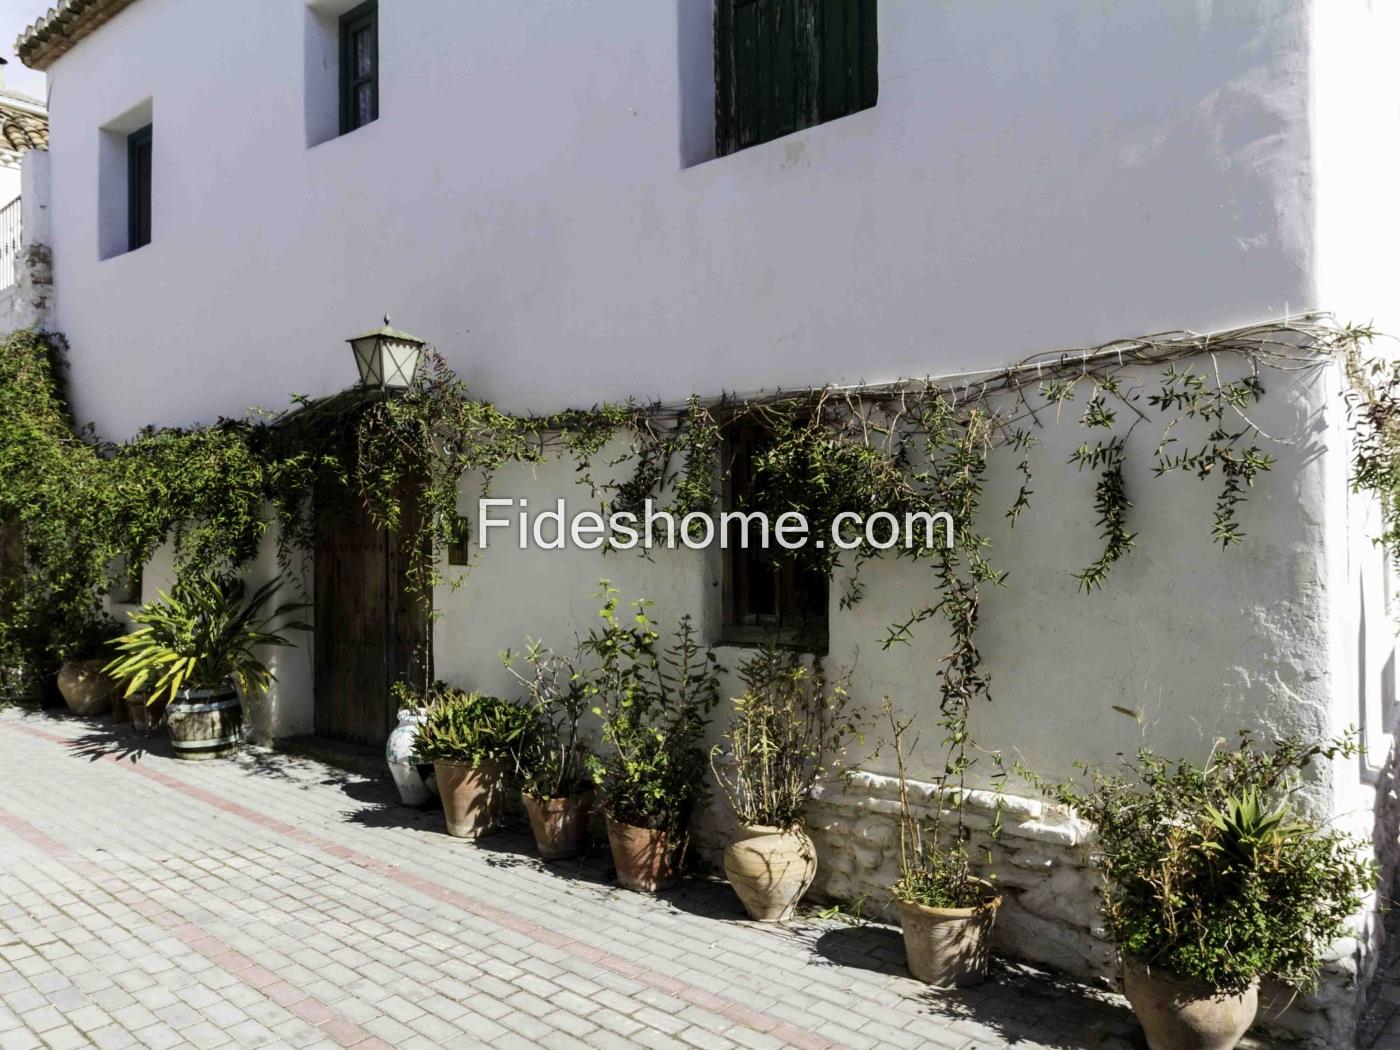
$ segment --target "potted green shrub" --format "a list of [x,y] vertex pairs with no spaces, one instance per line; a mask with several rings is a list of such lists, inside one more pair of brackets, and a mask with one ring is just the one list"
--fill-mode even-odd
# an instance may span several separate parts
[[426,713],[415,734],[414,751],[420,762],[432,762],[450,836],[477,839],[504,826],[508,805],[508,794],[520,748],[534,729],[533,714],[518,704],[478,692],[467,692],[438,682],[425,693]]
[[1314,985],[1328,947],[1348,931],[1348,923],[1377,879],[1360,842],[1299,813],[1292,804],[1301,772],[1314,760],[1358,753],[1350,739],[1305,747],[1297,738],[1281,741],[1268,751],[1256,748],[1247,732],[1233,749],[1220,740],[1203,766],[1166,760],[1144,747],[1120,772],[1086,768],[1089,785],[1037,783],[1056,800],[1071,807],[1097,831],[1093,855],[1106,883],[1102,911],[1123,961],[1124,989],[1153,1050],[1227,1050],[1237,1044],[1255,1018],[1260,977],[1270,976],[1304,991]]
[[123,697],[148,696],[148,704],[168,703],[165,714],[168,733],[177,758],[206,760],[235,752],[242,738],[243,702],[257,703],[276,679],[257,652],[262,648],[292,646],[282,631],[309,630],[308,625],[290,619],[302,604],[284,604],[266,613],[281,581],[271,580],[248,596],[244,581],[230,574],[202,573],[179,580],[168,595],[163,593],[130,616],[137,629],[113,642],[119,652],[105,670],[123,686]]
[[803,811],[817,782],[827,774],[832,759],[841,753],[846,737],[856,731],[856,722],[845,714],[849,697],[846,676],[828,685],[820,660],[808,667],[799,654],[772,647],[760,650],[741,665],[739,673],[746,689],[735,699],[724,743],[711,750],[711,767],[740,824],[724,855],[724,873],[753,920],[786,921],[810,886],[817,869],[816,849],[803,824]]
[[963,987],[984,981],[990,956],[990,937],[1002,899],[993,880],[980,878],[973,871],[968,829],[964,820],[965,774],[969,764],[965,756],[966,737],[957,732],[962,723],[956,714],[945,719],[944,726],[950,731],[948,757],[931,796],[932,817],[926,822],[914,811],[906,778],[905,737],[913,720],[900,720],[888,700],[883,708],[890,727],[899,788],[900,875],[891,890],[899,912],[909,971],[915,978],[939,987]]
[[718,666],[713,653],[696,642],[689,617],[682,618],[674,645],[660,649],[658,632],[646,613],[647,601],[634,602],[636,612],[627,624],[618,615],[619,593],[603,580],[602,626],[592,631],[582,648],[597,663],[592,675],[606,752],[589,760],[591,770],[604,795],[603,811],[620,886],[642,892],[656,892],[677,882],[687,845],[690,816],[705,787],[706,756],[701,743],[708,715],[718,701]]
[[121,625],[107,614],[95,611],[64,631],[64,640],[56,649],[62,662],[57,678],[58,689],[69,709],[76,715],[88,717],[105,712],[110,707],[123,706],[116,694],[116,682],[105,672],[107,645],[123,633]]
[[509,650],[500,653],[505,667],[524,685],[535,720],[534,730],[524,738],[517,759],[523,802],[541,856],[548,861],[576,856],[587,846],[588,824],[595,791],[588,769],[589,751],[581,736],[581,721],[590,709],[593,694],[588,678],[578,670],[577,661],[557,655],[536,642],[530,642],[522,658],[529,671],[517,670],[517,655]]

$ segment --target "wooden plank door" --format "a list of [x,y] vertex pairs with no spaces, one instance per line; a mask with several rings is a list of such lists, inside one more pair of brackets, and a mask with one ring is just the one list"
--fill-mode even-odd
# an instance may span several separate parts
[[[382,745],[395,723],[395,705],[389,692],[398,680],[420,680],[429,620],[428,610],[408,586],[412,552],[399,536],[376,524],[358,493],[318,506],[315,560],[315,730],[318,735],[374,746]],[[413,519],[408,514],[400,535],[412,535]],[[416,508],[417,500],[409,497],[403,505]]]

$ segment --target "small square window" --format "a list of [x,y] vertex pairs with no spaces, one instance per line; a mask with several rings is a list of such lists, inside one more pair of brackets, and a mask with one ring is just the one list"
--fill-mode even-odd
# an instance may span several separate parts
[[878,97],[877,0],[716,0],[714,28],[716,153],[724,155],[875,106]]
[[449,566],[462,567],[470,565],[470,526],[469,521],[466,517],[458,516],[454,523],[453,537],[447,548],[447,560]]
[[[742,645],[776,644],[824,654],[828,647],[828,604],[829,584],[825,575],[789,557],[778,557],[786,551],[742,546],[741,526],[731,518],[725,542],[723,574],[723,614],[722,643]],[[724,454],[725,470],[724,509],[742,511],[750,509],[750,499],[758,480],[755,462],[771,439],[770,431],[754,421],[742,420],[731,425],[726,436]]]
[[371,0],[344,14],[340,20],[340,130],[343,135],[374,121],[378,116],[378,35],[377,0]]

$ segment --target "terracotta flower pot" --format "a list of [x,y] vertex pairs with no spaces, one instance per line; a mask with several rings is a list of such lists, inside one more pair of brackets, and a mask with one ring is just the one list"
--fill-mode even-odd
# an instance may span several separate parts
[[1143,1028],[1150,1050],[1233,1050],[1254,1021],[1258,1007],[1258,980],[1243,992],[1234,994],[1222,993],[1208,985],[1176,976],[1158,967],[1152,967],[1132,959],[1124,959],[1124,993]]
[[813,842],[801,826],[785,830],[769,826],[749,825],[738,828],[735,839],[724,850],[724,868],[726,876],[751,918],[760,921],[783,921],[791,918],[796,905],[812,883],[817,867],[816,851]]
[[587,844],[589,816],[595,793],[591,790],[563,798],[539,799],[522,792],[522,801],[530,821],[540,856],[546,860],[566,859],[582,853]]
[[115,683],[101,672],[107,661],[99,660],[66,661],[62,664],[57,680],[58,689],[65,702],[74,715],[90,717],[106,711],[110,705]]
[[963,987],[977,984],[985,980],[990,952],[990,936],[1001,899],[990,884],[982,883],[986,891],[986,900],[974,908],[934,908],[903,900],[897,901],[903,932],[908,968],[915,978],[937,987]]
[[653,893],[672,887],[679,881],[688,835],[684,833],[676,835],[667,830],[638,827],[622,823],[609,817],[606,822],[609,841],[619,883],[622,887],[639,892]]
[[144,694],[128,698],[125,702],[129,710],[133,731],[148,736],[159,730],[163,725],[168,702],[165,698],[152,704]]
[[475,767],[460,763],[434,762],[435,777],[443,805],[448,833],[456,837],[475,839],[499,830],[505,822],[507,796],[511,767],[506,761],[494,761]]

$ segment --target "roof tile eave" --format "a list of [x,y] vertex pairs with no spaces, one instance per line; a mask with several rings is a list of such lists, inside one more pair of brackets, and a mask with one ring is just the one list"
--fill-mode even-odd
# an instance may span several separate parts
[[15,44],[16,54],[27,67],[45,72],[55,60],[127,7],[136,0],[61,0],[56,6],[51,8],[20,34]]

